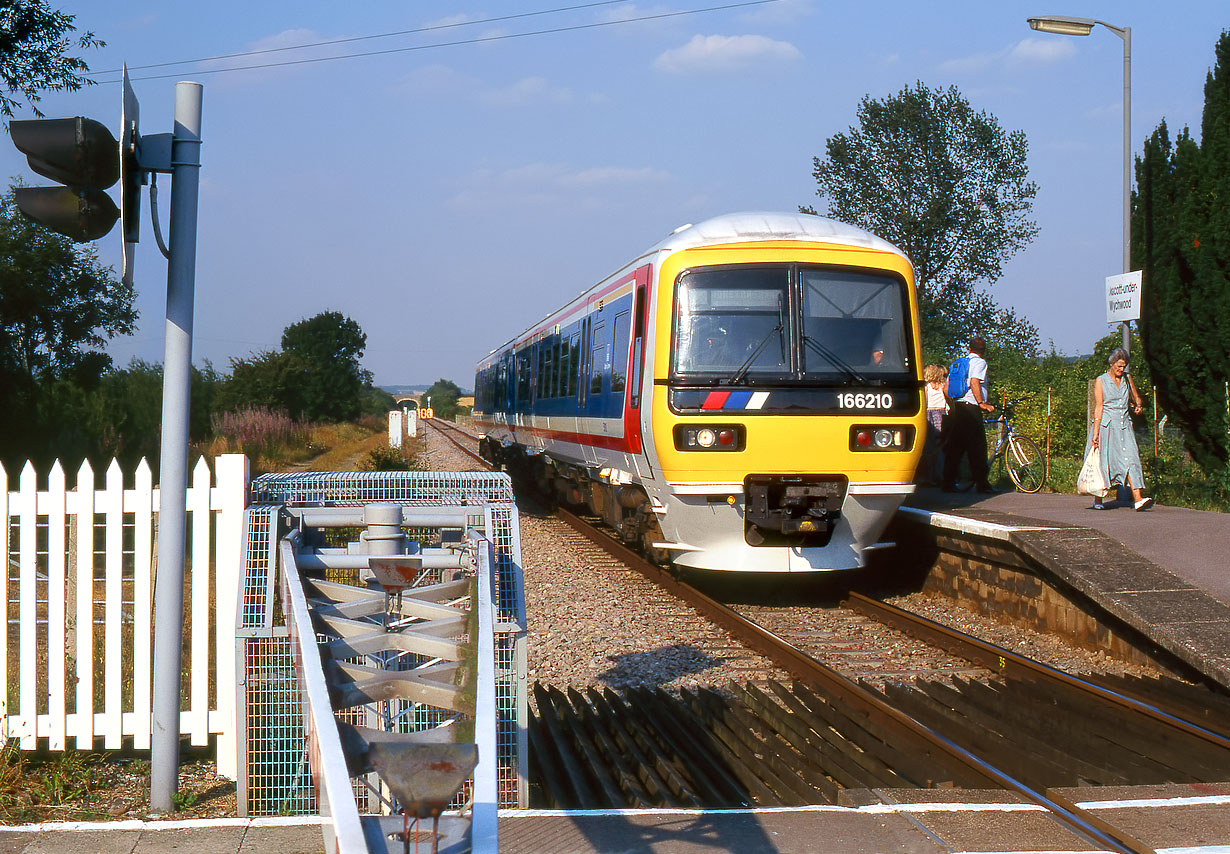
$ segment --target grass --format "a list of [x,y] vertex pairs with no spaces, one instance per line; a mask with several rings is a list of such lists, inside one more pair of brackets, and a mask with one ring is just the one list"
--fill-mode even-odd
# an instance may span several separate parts
[[275,413],[247,412],[247,418],[216,419],[215,428],[218,434],[202,452],[211,458],[220,454],[242,452],[250,457],[253,476],[278,471],[414,470],[418,468],[413,456],[421,446],[412,440],[399,451],[388,447],[386,419],[382,416],[367,416],[359,421],[331,424],[293,424]]
[[[1230,512],[1230,470],[1208,473],[1190,459],[1176,438],[1166,436],[1160,440],[1155,455],[1152,441],[1140,441],[1139,449],[1144,478],[1143,492],[1164,505],[1216,512]],[[1075,494],[1075,486],[1083,460],[1081,455],[1053,453],[1049,460],[1044,492]],[[1014,488],[1005,470],[997,464],[990,474],[994,484],[1006,490]]]

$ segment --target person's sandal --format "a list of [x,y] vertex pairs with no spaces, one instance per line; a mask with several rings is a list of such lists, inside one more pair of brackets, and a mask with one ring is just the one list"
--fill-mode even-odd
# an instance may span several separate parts
[[1092,509],[1101,511],[1106,509],[1105,505],[1100,502],[1096,502],[1092,505]]
[[1154,504],[1154,500],[1150,497],[1146,497],[1134,503],[1134,509],[1139,512],[1146,511],[1152,508]]

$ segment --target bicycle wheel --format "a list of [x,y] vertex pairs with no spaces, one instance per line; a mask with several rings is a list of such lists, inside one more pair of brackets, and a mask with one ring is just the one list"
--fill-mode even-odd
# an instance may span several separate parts
[[1032,439],[1019,435],[1014,435],[1009,438],[1009,443],[1004,456],[1004,461],[1010,477],[1018,490],[1027,493],[1036,493],[1042,488],[1047,474],[1045,457]]

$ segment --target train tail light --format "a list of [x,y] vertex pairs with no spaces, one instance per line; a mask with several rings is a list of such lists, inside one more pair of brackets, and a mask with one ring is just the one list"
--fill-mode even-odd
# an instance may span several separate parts
[[851,451],[907,451],[912,449],[914,441],[914,427],[906,425],[881,426],[877,425],[856,425],[851,427],[849,446]]
[[690,425],[685,424],[674,427],[675,448],[680,451],[742,451],[746,445],[746,433],[743,425]]

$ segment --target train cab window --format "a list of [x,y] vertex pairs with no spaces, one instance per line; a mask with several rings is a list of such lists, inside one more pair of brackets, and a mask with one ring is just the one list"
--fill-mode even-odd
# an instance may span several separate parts
[[749,267],[721,268],[688,271],[678,280],[676,293],[674,371],[681,374],[719,374],[729,378],[737,375],[781,377],[791,371],[790,320],[790,268],[784,265],[773,267]]
[[803,327],[802,331],[804,372],[808,374],[851,374],[866,376],[900,375],[910,369],[906,335],[907,302],[903,282],[891,276],[818,268],[801,268],[800,273],[802,288]]
[[623,393],[626,388],[626,379],[628,360],[630,321],[630,312],[624,312],[617,315],[614,322],[613,351],[611,389],[612,393]]

